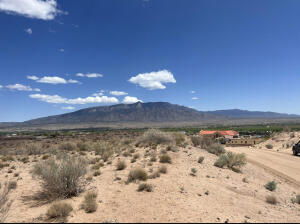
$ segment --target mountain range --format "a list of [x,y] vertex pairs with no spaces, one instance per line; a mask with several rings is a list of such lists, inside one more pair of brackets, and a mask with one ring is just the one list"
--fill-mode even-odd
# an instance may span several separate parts
[[224,121],[241,119],[245,120],[258,119],[269,119],[292,118],[300,118],[300,115],[269,112],[251,111],[235,109],[229,110],[205,111],[200,111],[190,108],[165,102],[154,102],[144,103],[139,102],[132,104],[121,104],[109,106],[102,106],[83,109],[69,113],[35,119],[19,123],[9,122],[11,123],[0,123],[0,127],[27,126],[52,125],[77,124],[92,123],[151,123],[169,123],[192,122],[200,122],[200,123],[212,121],[215,123],[221,123]]

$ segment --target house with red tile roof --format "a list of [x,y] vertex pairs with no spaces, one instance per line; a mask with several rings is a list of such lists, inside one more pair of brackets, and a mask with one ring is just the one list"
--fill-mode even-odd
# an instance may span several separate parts
[[220,137],[229,138],[238,137],[239,135],[240,134],[236,131],[232,130],[201,130],[200,132],[200,136],[203,136],[216,138]]

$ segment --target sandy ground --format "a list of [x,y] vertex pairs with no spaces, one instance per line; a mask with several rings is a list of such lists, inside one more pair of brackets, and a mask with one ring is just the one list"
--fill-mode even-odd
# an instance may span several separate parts
[[[144,167],[150,174],[150,169],[156,170],[161,164],[155,161],[152,166],[146,165],[150,158],[144,158],[144,149],[136,149],[142,156],[136,163],[130,163],[130,158],[124,158],[127,162],[127,168],[122,171],[116,171],[115,165],[118,158],[114,158],[111,165],[106,164],[101,170],[101,175],[86,183],[85,191],[94,190],[98,192],[98,208],[96,212],[87,215],[80,207],[84,194],[65,200],[73,205],[74,210],[68,218],[68,222],[217,222],[224,223],[225,221],[234,222],[300,222],[300,205],[291,203],[291,198],[300,193],[299,183],[300,157],[291,157],[291,149],[276,150],[283,143],[272,140],[275,147],[270,152],[264,149],[265,142],[253,148],[243,147],[227,149],[236,151],[244,152],[248,155],[250,162],[243,168],[242,173],[236,173],[227,169],[222,169],[212,166],[218,157],[196,147],[179,148],[179,152],[168,152],[172,159],[172,164],[168,164],[168,174],[162,174],[159,178],[146,181],[154,186],[153,192],[137,192],[138,183],[125,184],[130,169],[137,167]],[[0,180],[18,180],[18,188],[12,192],[11,197],[14,201],[6,222],[43,222],[45,214],[50,204],[29,199],[41,190],[39,180],[32,178],[30,172],[33,163],[24,164],[19,162],[11,162],[11,166],[15,165],[17,169],[13,173],[20,172],[20,177],[15,177],[7,172],[8,168],[0,169]],[[273,193],[265,189],[264,185],[271,180],[278,182],[277,190]],[[265,202],[266,195],[275,195],[279,201],[278,205],[271,205]],[[197,168],[196,177],[190,176],[191,168]],[[202,165],[197,162],[200,155],[206,157]],[[122,180],[116,181],[116,177],[120,177]],[[247,179],[248,183],[243,182],[243,178]]]

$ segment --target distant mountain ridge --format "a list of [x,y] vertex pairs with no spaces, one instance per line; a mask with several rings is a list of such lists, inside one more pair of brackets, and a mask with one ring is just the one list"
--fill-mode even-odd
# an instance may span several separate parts
[[246,110],[234,109],[231,109],[227,110],[223,110],[209,111],[205,112],[211,114],[218,116],[224,116],[224,117],[233,119],[234,118],[241,118],[245,119],[256,118],[299,118],[300,116],[300,115],[293,114],[289,114],[272,112],[251,111]]
[[83,124],[128,124],[143,123],[148,124],[152,123],[161,124],[166,123],[178,125],[185,122],[222,124],[227,122],[241,120],[251,121],[252,120],[259,119],[296,118],[300,118],[300,115],[278,113],[272,112],[251,111],[235,109],[229,110],[203,111],[198,111],[194,109],[178,105],[165,102],[155,102],[143,103],[140,102],[132,104],[121,104],[109,106],[105,106],[93,107],[79,110],[74,112],[58,115],[40,118],[22,122],[6,122],[0,123],[0,128],[7,127],[24,127],[48,125]]

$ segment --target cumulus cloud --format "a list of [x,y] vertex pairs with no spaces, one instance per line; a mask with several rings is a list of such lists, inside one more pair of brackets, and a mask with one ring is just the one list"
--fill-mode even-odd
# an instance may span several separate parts
[[196,97],[193,97],[192,100],[198,100],[200,98]]
[[126,96],[123,101],[122,103],[125,104],[132,104],[138,102],[142,102],[144,101],[137,99],[139,98],[128,96]]
[[190,91],[191,94],[195,94],[197,92],[193,91]]
[[151,90],[161,89],[165,89],[167,87],[166,86],[162,84],[167,83],[176,83],[176,81],[172,73],[167,70],[162,70],[160,71],[147,73],[139,74],[137,76],[129,78],[129,82],[136,84],[144,88]]
[[31,94],[30,97],[34,99],[37,99],[44,102],[58,104],[69,104],[73,105],[78,104],[90,104],[95,103],[112,104],[117,103],[119,102],[117,98],[113,97],[101,96],[91,96],[84,98],[78,97],[80,98],[70,99],[64,98],[58,95],[51,95],[35,94]]
[[29,34],[30,36],[33,32],[31,28],[29,28],[24,31]]
[[103,75],[102,74],[94,73],[89,73],[85,74],[81,73],[77,73],[76,76],[79,77],[95,78],[103,77]]
[[16,14],[31,18],[37,19],[48,20],[52,20],[56,17],[55,16],[63,12],[57,9],[57,1],[55,0],[0,0],[0,10],[9,14]]
[[40,92],[41,90],[37,88],[34,89],[29,86],[27,86],[20,84],[16,84],[12,85],[8,85],[5,87],[11,90],[24,91],[33,91]]
[[36,76],[27,76],[28,79],[33,80],[40,83],[57,84],[66,84],[70,83],[73,84],[77,83],[80,84],[80,82],[76,80],[71,79],[67,80],[63,78],[56,76],[47,76],[40,78]]
[[120,91],[110,91],[110,94],[113,95],[118,96],[127,95],[128,93]]
[[0,85],[0,89],[4,88],[2,87],[4,86]]
[[76,108],[72,106],[68,106],[66,107],[62,107],[62,109],[67,110],[74,110]]

